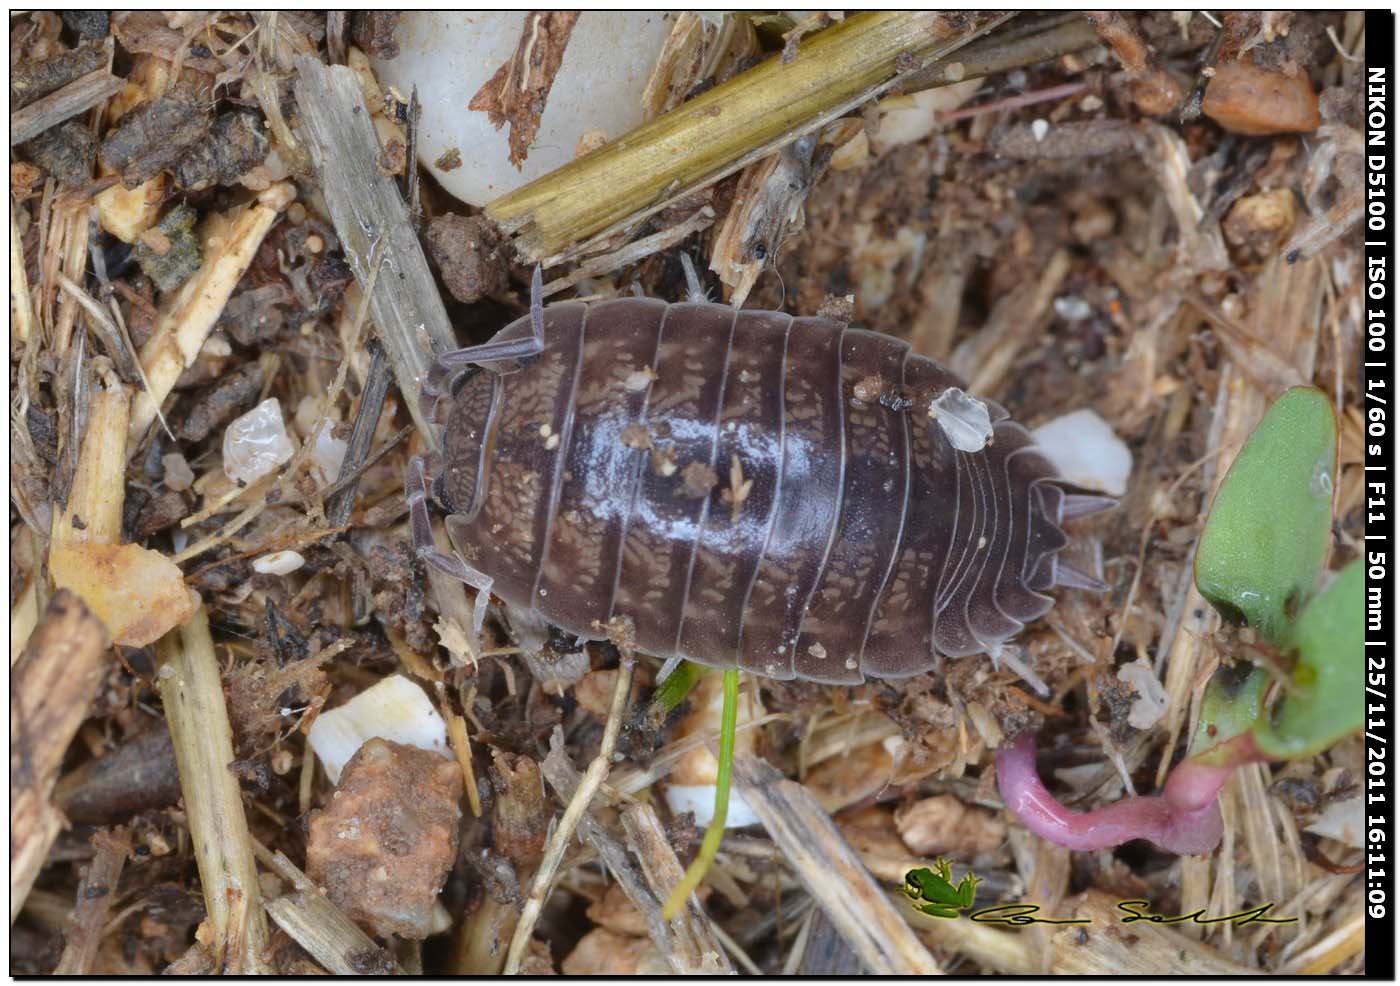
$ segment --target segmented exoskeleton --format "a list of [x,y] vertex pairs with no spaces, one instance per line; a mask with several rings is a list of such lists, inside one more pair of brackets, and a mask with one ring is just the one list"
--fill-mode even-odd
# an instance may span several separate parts
[[542,306],[537,278],[530,311],[486,344],[442,355],[424,390],[436,413],[447,409],[433,488],[458,557],[436,551],[429,522],[425,462],[413,462],[407,484],[415,542],[424,560],[563,630],[594,639],[613,616],[630,617],[640,651],[766,675],[836,684],[917,675],[946,657],[991,652],[1052,606],[1053,585],[1096,587],[1096,581],[1057,562],[1063,519],[1112,502],[1064,493],[1050,464],[1003,408],[986,400],[990,440],[972,452],[956,449],[939,417],[940,397],[963,385],[948,370],[891,336],[847,327],[831,319],[639,298]]

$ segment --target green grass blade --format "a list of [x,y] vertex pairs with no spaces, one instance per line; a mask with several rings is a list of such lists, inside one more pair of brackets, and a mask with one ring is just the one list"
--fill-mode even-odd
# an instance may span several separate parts
[[724,671],[724,686],[714,814],[696,857],[667,901],[662,912],[663,918],[670,920],[679,912],[692,892],[697,888],[713,862],[723,838],[726,826],[733,764],[738,708],[739,672],[736,667]]

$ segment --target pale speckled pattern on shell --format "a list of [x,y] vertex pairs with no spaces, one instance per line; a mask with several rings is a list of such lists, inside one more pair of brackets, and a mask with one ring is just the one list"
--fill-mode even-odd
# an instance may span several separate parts
[[[742,668],[770,677],[856,684],[866,676],[898,678],[930,670],[941,656],[959,656],[991,650],[1050,608],[1056,554],[1066,540],[1059,526],[1063,494],[1026,431],[991,401],[994,440],[979,453],[955,451],[928,415],[929,403],[958,379],[896,338],[822,319],[701,304],[625,299],[592,304],[562,303],[545,308],[545,351],[510,374],[473,374],[451,399],[443,437],[444,473],[437,487],[455,548],[494,581],[493,592],[514,609],[529,609],[566,631],[594,638],[593,622],[629,616],[641,649],[663,658],[678,654],[704,665]],[[505,328],[497,338],[515,338],[531,332],[528,317]]]

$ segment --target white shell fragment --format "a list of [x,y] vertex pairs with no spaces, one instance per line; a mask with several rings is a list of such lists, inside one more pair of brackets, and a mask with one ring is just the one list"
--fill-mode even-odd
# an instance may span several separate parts
[[[665,787],[665,797],[670,810],[676,814],[691,812],[697,827],[706,828],[713,818],[716,789],[715,785],[678,785],[672,784]],[[736,789],[732,788],[726,817],[726,829],[741,828],[761,823],[760,819]]]
[[1169,702],[1167,693],[1150,665],[1138,662],[1131,662],[1120,667],[1116,675],[1117,680],[1127,685],[1138,694],[1129,711],[1128,721],[1131,726],[1140,730],[1149,729],[1165,715]]
[[322,484],[329,485],[337,478],[347,452],[347,443],[343,440],[334,437],[332,433],[332,423],[328,421],[317,431],[309,454],[313,470]]
[[981,451],[987,445],[993,434],[989,410],[984,402],[968,395],[959,388],[948,388],[930,406],[930,416],[936,420],[953,448],[969,453]]
[[250,411],[231,422],[225,432],[223,446],[223,468],[230,480],[250,485],[292,459],[294,449],[287,435],[279,400],[270,397]]
[[266,554],[253,560],[251,566],[258,574],[285,575],[296,571],[305,565],[305,559],[300,553],[290,550],[283,550]]
[[[467,109],[479,89],[515,54],[527,13],[518,11],[420,11],[403,13],[395,33],[401,52],[393,59],[375,59],[373,65],[381,85],[394,88],[405,102],[416,85],[422,109],[418,139],[418,159],[452,196],[479,207],[573,160],[585,133],[597,130],[610,141],[642,124],[642,92],[677,15],[658,11],[585,11],[575,24],[554,82],[547,96],[539,128],[521,170],[509,162],[509,125],[498,130],[484,112]],[[455,150],[462,163],[444,168],[452,159]]]
[[1034,430],[1033,435],[1042,454],[1054,464],[1065,481],[1082,488],[1121,497],[1126,491],[1128,478],[1132,469],[1132,453],[1103,418],[1091,409],[1082,409],[1055,419]]
[[341,706],[319,715],[309,730],[308,739],[332,782],[337,782],[345,765],[368,739],[377,737],[450,756],[445,723],[431,701],[421,688],[402,675],[393,675],[360,693]]

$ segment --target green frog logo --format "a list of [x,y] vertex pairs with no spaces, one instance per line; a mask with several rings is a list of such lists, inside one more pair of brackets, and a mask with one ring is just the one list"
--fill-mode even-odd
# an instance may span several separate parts
[[933,871],[925,867],[910,870],[906,875],[903,891],[913,902],[918,911],[936,917],[954,919],[960,917],[962,911],[972,907],[977,885],[982,881],[970,871],[955,886],[950,865],[944,858],[937,858]]

